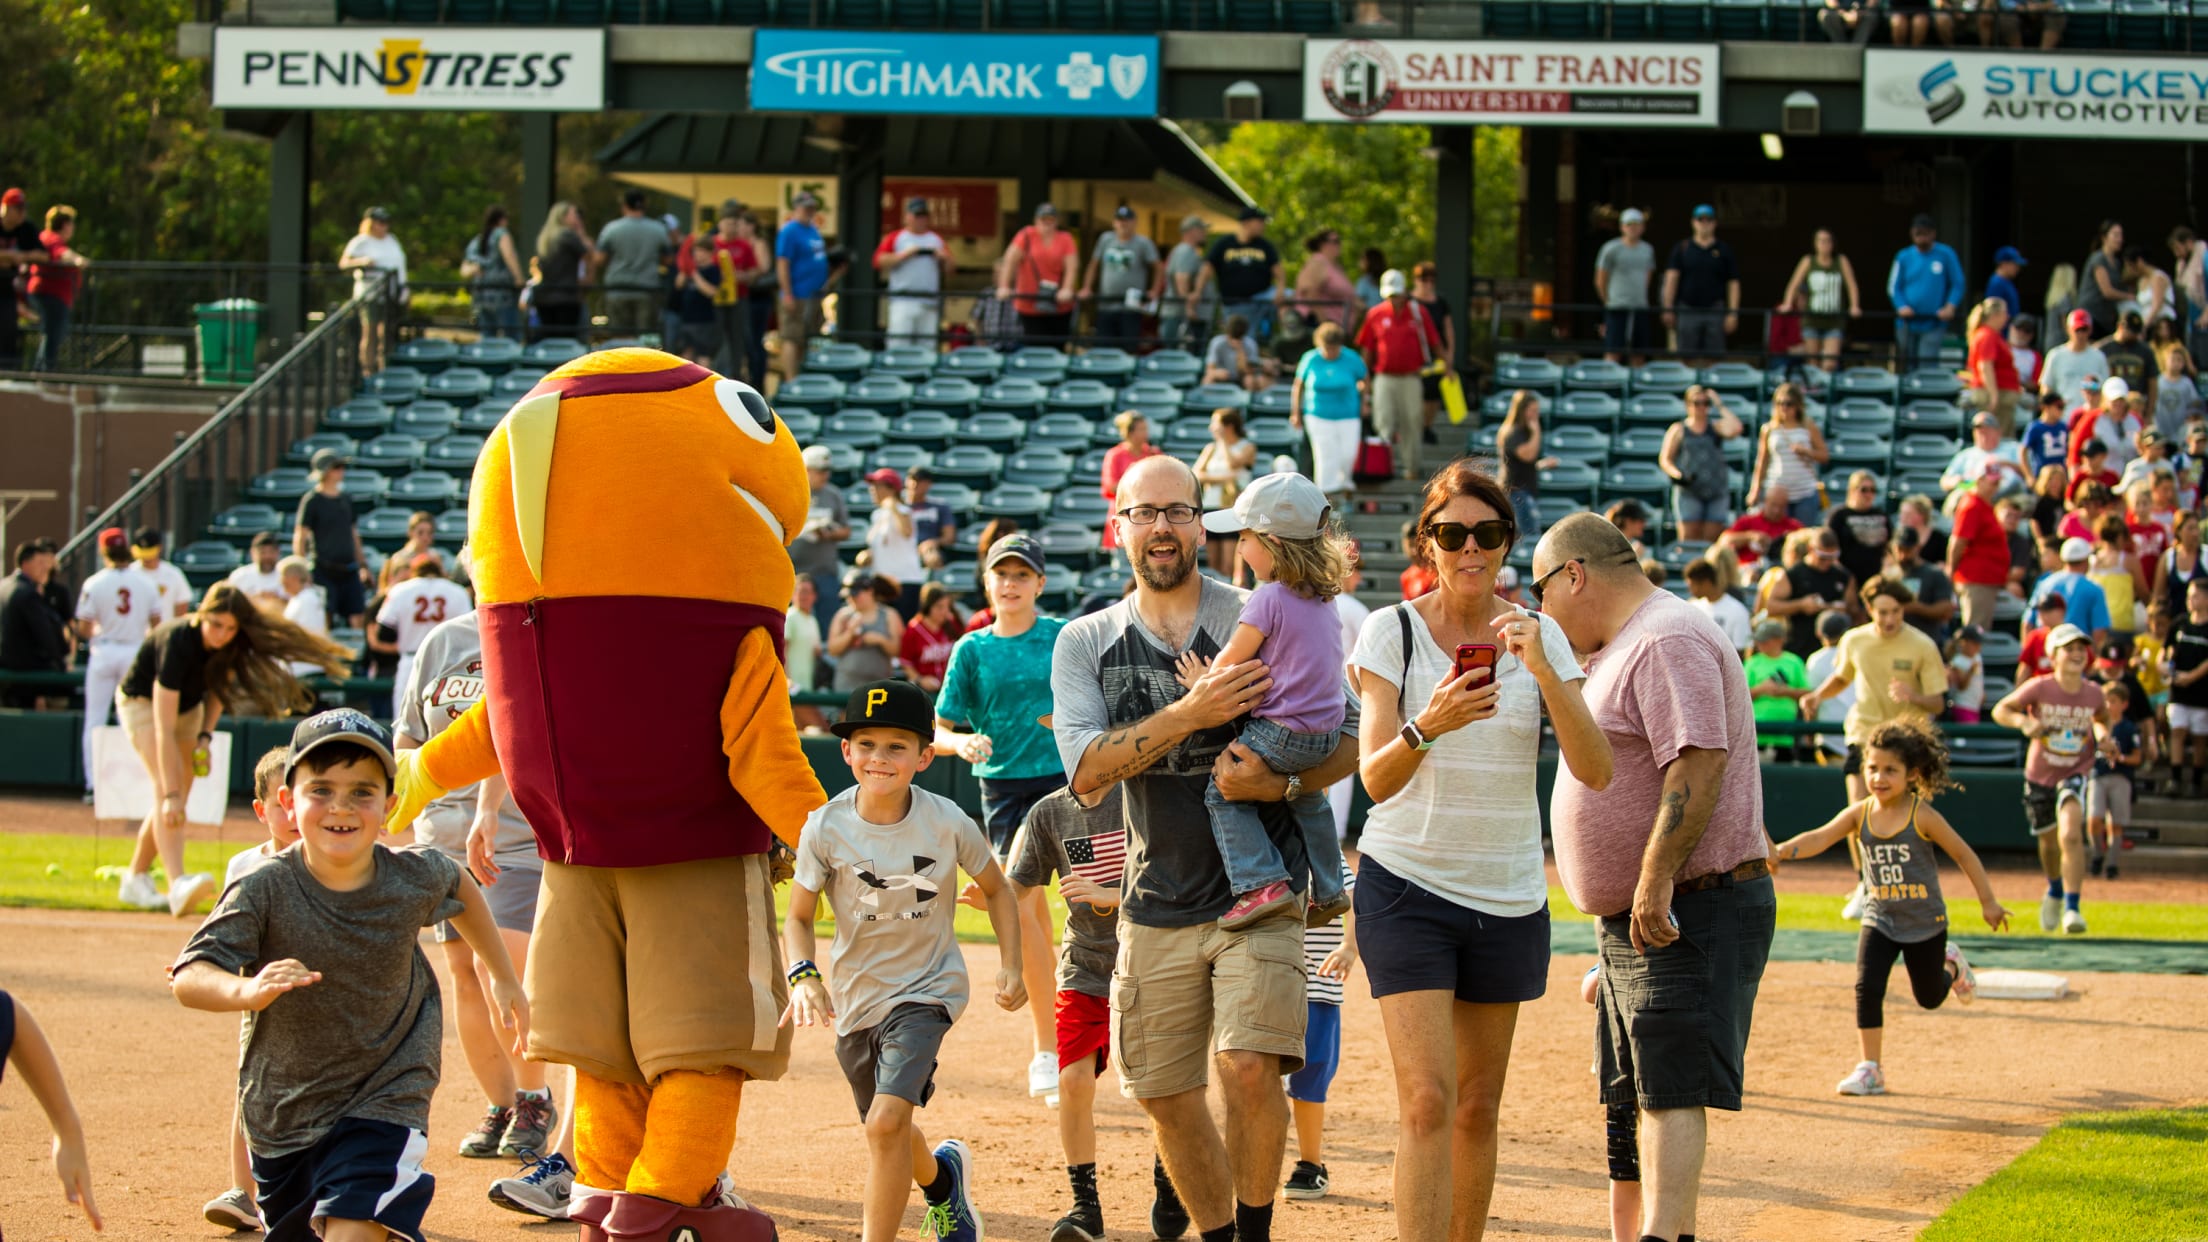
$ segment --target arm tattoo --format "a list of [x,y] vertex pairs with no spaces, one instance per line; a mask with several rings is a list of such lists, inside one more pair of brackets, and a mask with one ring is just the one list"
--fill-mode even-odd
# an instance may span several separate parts
[[1669,838],[1682,826],[1687,804],[1691,797],[1691,787],[1683,782],[1680,789],[1665,793],[1662,799],[1656,824],[1656,837]]
[[1131,745],[1134,754],[1125,762],[1096,776],[1100,787],[1119,782],[1139,774],[1163,758],[1171,747],[1147,733],[1136,733],[1137,726],[1106,734],[1094,744],[1096,748],[1115,747]]

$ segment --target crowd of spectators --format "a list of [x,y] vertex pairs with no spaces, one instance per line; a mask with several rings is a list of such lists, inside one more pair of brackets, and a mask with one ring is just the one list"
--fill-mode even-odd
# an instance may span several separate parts
[[[44,211],[43,228],[33,224],[27,192],[14,186],[0,192],[0,271],[10,283],[4,311],[0,311],[0,371],[28,369],[59,371],[78,292],[91,261],[74,248],[78,212],[66,204],[53,204]],[[40,345],[34,358],[24,358],[22,326],[26,318],[37,323]]]

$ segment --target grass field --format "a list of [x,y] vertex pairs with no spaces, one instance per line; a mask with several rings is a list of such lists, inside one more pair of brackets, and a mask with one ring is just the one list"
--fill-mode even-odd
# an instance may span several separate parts
[[[128,862],[129,838],[121,833],[97,838],[74,834],[0,833],[0,906],[103,910],[121,910],[114,880],[98,878],[95,867],[118,867]],[[2094,934],[2110,938],[2208,942],[2208,904],[2101,902],[2088,897]],[[1838,918],[1843,897],[1788,893],[1780,895],[1778,925],[1782,930],[1843,931],[1849,926]],[[231,854],[254,843],[241,838],[227,843],[194,842],[187,845],[187,866],[220,877]],[[1950,923],[1964,935],[1986,934],[1975,899],[1950,900]],[[985,912],[961,907],[956,924],[960,938],[974,943],[992,940]],[[1560,922],[1589,922],[1572,908],[1559,888],[1550,892],[1551,916]],[[2018,907],[2012,927],[2031,924],[2036,908]],[[1064,907],[1053,899],[1051,907],[1062,925]]]
[[1919,1236],[1921,1242],[2041,1242],[2073,1242],[2080,1239],[2208,1239],[2208,1161],[2201,1156],[2208,1143],[2208,1108],[2084,1114],[2062,1121],[2016,1161],[1964,1195]]

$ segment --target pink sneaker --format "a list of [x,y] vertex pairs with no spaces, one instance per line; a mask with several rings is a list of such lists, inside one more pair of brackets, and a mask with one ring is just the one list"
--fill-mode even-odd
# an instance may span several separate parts
[[1286,881],[1277,881],[1241,896],[1220,920],[1223,930],[1238,930],[1268,918],[1289,914],[1302,915],[1301,900]]

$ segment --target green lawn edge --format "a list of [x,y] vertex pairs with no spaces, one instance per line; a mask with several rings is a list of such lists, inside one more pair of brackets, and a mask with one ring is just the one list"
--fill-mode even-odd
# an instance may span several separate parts
[[2162,1242],[2208,1239],[2208,1125],[2208,1107],[2195,1107],[2081,1114],[2064,1119],[2017,1159],[1956,1201],[1919,1235],[1919,1242],[2076,1242],[2081,1239],[2152,1239]]

